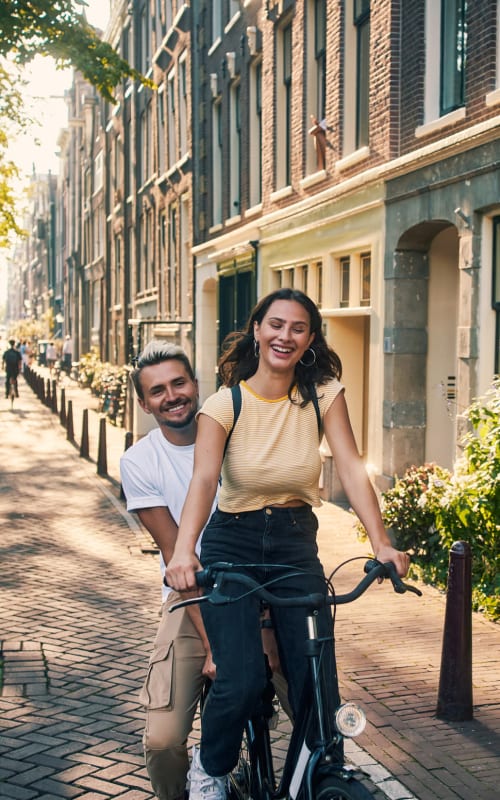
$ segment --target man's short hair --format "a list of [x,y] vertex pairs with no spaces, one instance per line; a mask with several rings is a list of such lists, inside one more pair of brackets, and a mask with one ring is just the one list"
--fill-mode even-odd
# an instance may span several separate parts
[[144,396],[140,380],[140,375],[143,368],[171,360],[178,360],[183,364],[191,380],[195,380],[194,372],[189,359],[183,348],[177,345],[160,340],[152,340],[146,346],[137,359],[136,367],[132,373],[132,380],[139,399],[143,400]]
[[15,339],[9,339],[9,345],[12,347],[14,347],[15,343]]

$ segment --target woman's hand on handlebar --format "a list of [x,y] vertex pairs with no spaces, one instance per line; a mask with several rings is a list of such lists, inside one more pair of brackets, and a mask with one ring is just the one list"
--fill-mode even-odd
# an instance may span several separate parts
[[390,545],[381,545],[377,550],[375,554],[376,559],[382,563],[391,562],[395,565],[397,573],[401,579],[407,575],[410,565],[410,558],[408,554],[398,550]]
[[166,578],[168,586],[180,592],[190,591],[195,590],[197,594],[201,594],[196,584],[195,573],[201,569],[201,565],[198,559],[194,553],[175,553],[175,551],[166,568]]

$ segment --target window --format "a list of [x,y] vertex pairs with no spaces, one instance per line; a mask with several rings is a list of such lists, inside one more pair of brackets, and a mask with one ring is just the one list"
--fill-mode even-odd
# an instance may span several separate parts
[[466,0],[442,0],[441,7],[441,60],[440,83],[440,107],[441,115],[445,114],[458,108],[464,104],[464,82],[465,76],[467,35],[466,28],[466,14],[467,4]]
[[360,306],[369,306],[371,302],[371,254],[367,253],[360,255],[361,279],[360,302]]
[[121,305],[122,273],[121,241],[121,235],[116,235],[114,241],[114,259],[115,263],[114,266],[114,301],[115,305]]
[[305,293],[321,308],[323,301],[323,263],[320,259],[309,263],[297,265],[288,265],[274,271],[276,288],[291,288],[300,290]]
[[103,188],[103,152],[102,150],[98,152],[95,158],[94,165],[94,193]]
[[114,200],[115,204],[121,202],[123,189],[122,182],[122,144],[120,136],[114,137],[113,160],[113,176]]
[[340,302],[339,304],[341,308],[349,306],[350,298],[350,257],[344,257],[340,259]]
[[151,67],[151,17],[146,3],[141,11],[140,24],[140,41],[139,39],[140,52],[139,57],[140,71],[145,75]]
[[178,268],[177,255],[177,221],[176,216],[177,210],[174,204],[169,207],[169,236],[168,259],[168,273],[169,277],[168,284],[168,302],[167,306],[169,317],[175,320],[177,308],[177,272]]
[[168,145],[169,167],[173,167],[177,160],[176,124],[176,113],[175,90],[175,72],[173,69],[168,76],[168,81],[167,85],[168,89],[167,97],[168,107]]
[[262,167],[262,63],[259,61],[252,66],[250,74],[250,107],[249,120],[250,136],[249,157],[250,161],[248,170],[249,176],[249,202],[251,207],[261,203]]
[[93,251],[92,258],[95,260],[104,256],[104,252],[105,234],[104,236],[105,223],[104,210],[102,206],[95,209],[93,217],[93,234],[94,232]]
[[157,94],[157,108],[158,130],[158,170],[160,176],[166,171],[166,159],[167,133],[165,113],[165,93],[163,90],[164,87],[160,87]]
[[188,127],[188,108],[187,69],[187,65],[186,52],[180,57],[179,68],[179,135],[180,157],[184,156],[188,151],[188,139],[187,135]]
[[166,261],[167,233],[167,224],[166,215],[163,210],[160,214],[158,230],[159,239],[158,246],[158,275],[160,291],[159,304],[160,315],[163,319],[165,312],[165,279],[167,274],[165,270]]
[[144,170],[143,181],[146,182],[150,179],[154,172],[152,138],[152,104],[149,103],[144,112],[142,119],[143,129],[143,133],[142,137],[144,154],[143,152]]
[[144,135],[145,137],[146,126],[145,111],[143,111],[138,121],[137,130],[136,155],[136,165],[137,187],[138,189],[144,184],[145,166],[144,162],[145,160],[145,156],[144,152],[145,142]]
[[307,68],[305,94],[305,102],[307,106],[307,117],[312,126],[308,128],[308,133],[306,151],[306,172],[309,174],[325,168],[326,137],[325,133],[326,99],[326,0],[309,0],[307,26]]
[[277,89],[277,122],[276,129],[277,133],[276,146],[276,188],[282,188],[290,185],[291,177],[291,122],[292,100],[292,26],[291,22],[281,29],[278,40]]
[[346,0],[343,93],[343,156],[348,155],[369,144],[369,88],[370,76],[369,72],[370,54],[370,0]]
[[169,31],[172,26],[173,22],[173,0],[165,0],[165,28],[166,32]]
[[157,51],[160,48],[166,31],[164,21],[162,15],[162,0],[156,0],[155,19],[155,30],[156,36],[155,47]]
[[370,61],[370,0],[354,0],[354,24],[356,28],[356,55],[357,59],[356,68],[357,81],[356,86],[356,149],[368,145],[369,137],[369,95]]
[[232,85],[230,97],[231,101],[230,110],[230,202],[229,217],[240,214],[240,149],[241,135],[240,112],[240,84]]
[[326,0],[314,0],[314,47],[316,90],[316,104],[315,115],[320,123],[325,117],[326,91]]
[[212,225],[216,225],[221,224],[222,220],[222,103],[219,101],[213,104],[212,109]]
[[216,41],[221,37],[222,29],[222,0],[212,0],[212,42]]
[[179,228],[180,238],[179,261],[179,279],[180,315],[184,320],[188,317],[191,311],[191,305],[192,291],[190,269],[190,252],[191,252],[189,231],[190,207],[188,194],[182,195],[179,207]]
[[465,100],[465,80],[467,37],[467,0],[426,0],[425,36],[426,50],[425,75],[424,125],[463,107]]
[[143,218],[145,226],[144,237],[144,250],[145,272],[145,289],[151,289],[155,286],[154,255],[153,221],[154,217],[152,210],[148,209]]
[[371,252],[358,253],[354,252],[340,257],[336,261],[335,282],[333,286],[333,295],[331,305],[340,308],[350,308],[369,307],[371,303]]

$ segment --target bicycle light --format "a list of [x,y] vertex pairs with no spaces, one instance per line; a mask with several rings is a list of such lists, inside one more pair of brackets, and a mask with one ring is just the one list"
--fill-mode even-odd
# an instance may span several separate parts
[[352,702],[348,702],[339,706],[335,714],[335,724],[338,732],[345,737],[352,738],[361,734],[365,727],[366,723],[366,717],[364,711],[356,704]]

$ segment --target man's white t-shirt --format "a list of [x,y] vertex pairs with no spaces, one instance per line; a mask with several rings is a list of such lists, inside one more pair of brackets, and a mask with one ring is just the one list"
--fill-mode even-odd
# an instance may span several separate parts
[[[171,444],[162,433],[161,428],[155,428],[121,455],[120,467],[122,486],[126,499],[127,511],[136,511],[140,509],[158,507],[167,507],[176,525],[179,525],[181,513],[193,472],[194,445],[179,446]],[[162,598],[165,599],[170,590],[162,582]],[[160,552],[160,567],[163,579],[165,569],[164,560]],[[211,511],[215,510],[215,500]],[[196,552],[199,552],[199,540]]]

